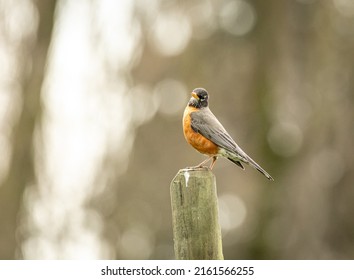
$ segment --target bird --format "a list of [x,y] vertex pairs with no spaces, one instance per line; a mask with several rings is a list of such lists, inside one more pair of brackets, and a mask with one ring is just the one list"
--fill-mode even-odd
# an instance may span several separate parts
[[191,92],[191,97],[184,111],[183,118],[183,130],[184,136],[187,142],[198,151],[203,154],[208,156],[208,158],[193,168],[204,168],[205,163],[212,159],[209,169],[212,170],[218,157],[226,158],[244,170],[243,164],[248,164],[260,172],[269,180],[274,181],[271,175],[268,173],[239,147],[209,108],[209,95],[206,89],[202,88],[196,88]]

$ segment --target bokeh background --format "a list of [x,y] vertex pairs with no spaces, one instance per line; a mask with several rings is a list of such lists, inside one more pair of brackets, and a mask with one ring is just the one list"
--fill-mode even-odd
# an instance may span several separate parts
[[188,1],[166,0],[56,0],[0,0],[0,259],[174,259],[169,186],[178,169],[200,163],[205,158],[193,150],[184,140],[181,127],[183,110],[193,88],[204,87],[209,91],[211,108],[240,146],[275,178],[275,182],[269,182],[251,167],[243,171],[227,160],[219,160],[213,170],[217,181],[224,254],[226,259],[354,259],[354,1],[350,0],[194,0]]

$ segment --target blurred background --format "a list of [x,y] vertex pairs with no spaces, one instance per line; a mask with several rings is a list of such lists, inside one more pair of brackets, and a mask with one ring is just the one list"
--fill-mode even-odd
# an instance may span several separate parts
[[225,259],[354,259],[354,94],[354,2],[350,0],[294,0],[290,1],[236,0],[120,0],[56,0],[0,0],[0,259],[174,259],[169,184],[179,169],[200,163],[204,158],[184,141],[181,125],[183,111],[193,88],[204,87],[209,91],[211,109],[242,148],[276,179],[272,183],[250,167],[243,171],[227,160],[219,160],[213,170],[217,183]]

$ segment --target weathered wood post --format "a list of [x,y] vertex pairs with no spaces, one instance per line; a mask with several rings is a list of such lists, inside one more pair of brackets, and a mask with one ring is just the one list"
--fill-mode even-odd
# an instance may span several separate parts
[[215,177],[211,171],[206,169],[182,169],[177,174],[171,183],[170,190],[172,209],[172,215],[174,243],[175,258],[181,260],[219,260],[223,259],[221,233],[218,217],[218,207],[216,186]]

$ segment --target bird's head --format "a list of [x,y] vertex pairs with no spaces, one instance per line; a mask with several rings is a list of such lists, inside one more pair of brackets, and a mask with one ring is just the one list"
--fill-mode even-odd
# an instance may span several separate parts
[[197,88],[193,90],[191,94],[192,96],[190,100],[189,101],[188,105],[191,106],[201,109],[200,108],[208,107],[208,92],[203,88]]

